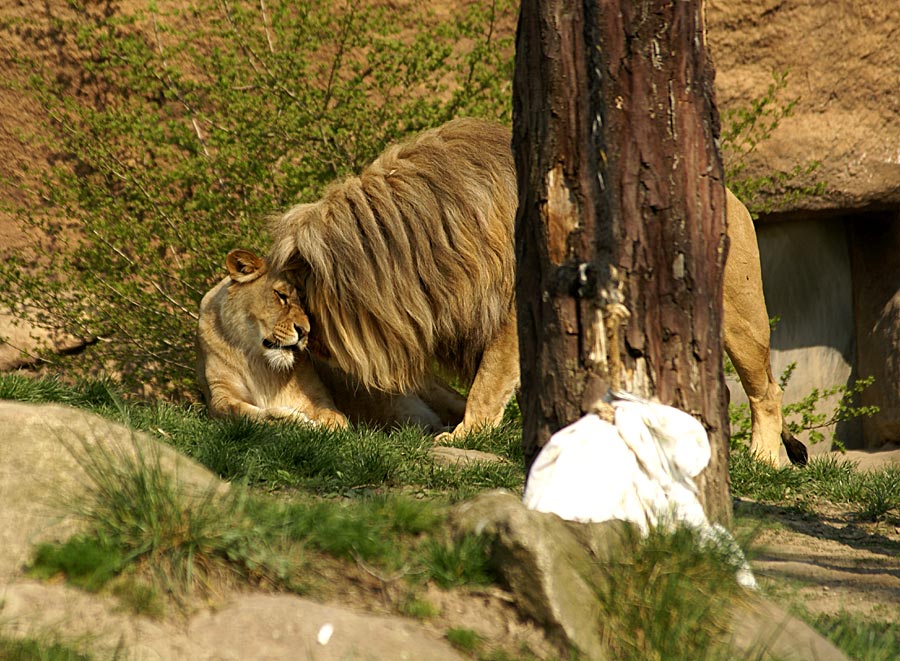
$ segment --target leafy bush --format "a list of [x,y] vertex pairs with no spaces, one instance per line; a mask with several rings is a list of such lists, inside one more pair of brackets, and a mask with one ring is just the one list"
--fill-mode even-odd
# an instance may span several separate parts
[[[784,100],[783,95],[788,84],[789,71],[772,71],[773,81],[762,96],[754,99],[745,106],[734,107],[722,113],[721,147],[727,184],[735,195],[756,213],[770,212],[776,207],[805,197],[819,195],[824,191],[824,182],[813,185],[797,185],[797,180],[814,172],[821,165],[817,160],[797,166],[786,172],[773,172],[753,178],[746,173],[748,158],[760,144],[769,139],[782,120],[792,115],[798,98]],[[759,194],[766,190],[770,195],[765,203],[761,202]],[[781,193],[775,197],[772,193]]]
[[[826,439],[823,430],[830,428],[834,429],[837,423],[874,415],[879,411],[879,406],[864,406],[856,403],[862,391],[874,384],[874,376],[853,381],[851,385],[837,385],[826,388],[814,388],[800,400],[784,405],[782,411],[791,432],[796,435],[802,432],[808,432],[809,443],[816,444]],[[730,442],[732,451],[749,446],[751,434],[751,419],[748,404],[729,404],[729,415],[732,432]],[[779,379],[779,385],[785,389],[797,364],[790,362]],[[820,405],[838,395],[831,411],[821,410]],[[843,448],[843,445],[832,432],[831,442],[838,448]],[[726,360],[726,374],[728,371],[728,364]]]
[[359,169],[392,140],[459,115],[489,116],[510,121],[511,37],[497,38],[499,21],[511,22],[513,3],[478,0],[443,23],[419,10],[338,3],[278,0],[268,2],[199,0],[188,11],[167,13],[154,8],[135,14],[110,13],[87,2],[51,28],[74,39],[73,62],[84,64],[79,89],[73,91],[69,80],[24,59],[20,66],[35,73],[26,92],[38,98],[52,120],[45,134],[57,161],[38,192],[46,207],[21,211],[21,219],[47,236],[36,271],[19,255],[0,265],[0,277],[13,285],[0,295],[0,303],[15,309],[27,300],[38,307],[38,323],[100,340],[78,365],[67,359],[66,371],[85,373],[107,369],[135,392],[148,385],[158,393],[184,393],[193,387],[193,337],[201,294],[223,275],[224,254],[236,246],[259,249],[266,243],[265,217],[298,201],[314,199],[327,181]]
[[[874,376],[862,379],[856,379],[851,386],[838,385],[823,389],[815,388],[805,397],[784,407],[784,413],[789,422],[789,427],[794,434],[808,430],[810,442],[817,443],[825,439],[821,430],[840,422],[847,421],[860,417],[873,415],[879,411],[878,406],[861,406],[854,403],[860,393],[874,382]],[[818,411],[819,401],[827,400],[836,395],[840,395],[831,414]],[[787,378],[793,369],[793,362],[785,373]],[[791,415],[799,415],[799,421],[790,420]],[[782,378],[782,388],[788,380]]]

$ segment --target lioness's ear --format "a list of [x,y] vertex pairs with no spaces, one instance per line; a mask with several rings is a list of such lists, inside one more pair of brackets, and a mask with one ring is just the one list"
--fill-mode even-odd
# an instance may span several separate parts
[[264,260],[248,250],[240,249],[235,249],[228,253],[226,257],[226,267],[233,281],[243,283],[249,282],[265,274],[269,268]]

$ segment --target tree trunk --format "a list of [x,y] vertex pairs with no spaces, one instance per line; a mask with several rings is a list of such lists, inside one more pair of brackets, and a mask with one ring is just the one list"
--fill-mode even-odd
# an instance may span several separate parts
[[[701,1],[619,0],[523,0],[518,23],[514,87],[514,143],[520,196],[516,230],[518,312],[522,376],[523,446],[528,467],[552,433],[584,415],[611,385],[680,408],[700,418],[709,433],[713,457],[699,484],[710,519],[729,522],[727,401],[721,362],[722,271],[725,255],[723,170],[714,142],[719,132],[713,89],[714,72],[706,51]],[[604,326],[619,299],[629,313],[622,342],[606,334]]]

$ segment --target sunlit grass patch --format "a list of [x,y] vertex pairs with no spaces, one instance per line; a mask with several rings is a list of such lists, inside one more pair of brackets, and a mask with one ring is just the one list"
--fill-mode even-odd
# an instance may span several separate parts
[[[68,504],[85,525],[84,532],[60,544],[43,544],[35,550],[30,571],[36,575],[63,574],[75,585],[91,591],[102,589],[125,570],[145,574],[158,590],[179,599],[196,591],[205,594],[217,593],[223,584],[237,582],[278,585],[289,583],[289,575],[285,563],[263,543],[253,521],[243,512],[246,500],[238,488],[225,492],[214,483],[201,487],[188,485],[174,478],[171,467],[165,469],[157,447],[123,443],[119,446],[86,444],[69,448],[84,471],[87,479],[84,491]],[[125,597],[137,606],[150,608],[151,595],[125,590]]]
[[61,643],[48,641],[35,638],[13,638],[0,635],[0,659],[7,661],[91,661],[92,656]]
[[126,559],[122,549],[116,544],[107,539],[91,535],[77,535],[60,544],[43,543],[36,547],[29,573],[33,577],[46,579],[58,575],[64,575],[73,585],[95,593],[119,573],[125,565]]
[[849,658],[870,661],[893,661],[900,658],[900,623],[885,621],[848,613],[841,613],[837,615],[818,615],[805,617],[809,623],[845,653]]
[[891,513],[900,514],[900,467],[888,466],[875,470],[861,471],[857,463],[828,455],[812,457],[806,467],[800,468],[789,466],[776,468],[751,456],[748,451],[739,449],[731,451],[730,470],[732,495],[772,503],[778,503],[811,512],[819,501],[848,505],[855,509],[862,520],[877,520]]
[[734,607],[747,593],[736,581],[734,563],[727,550],[703,543],[696,531],[682,527],[673,532],[653,531],[643,540],[635,532],[613,562],[600,568],[596,588],[601,607],[601,627],[613,658],[625,660],[726,658],[726,650],[720,646],[730,626]]

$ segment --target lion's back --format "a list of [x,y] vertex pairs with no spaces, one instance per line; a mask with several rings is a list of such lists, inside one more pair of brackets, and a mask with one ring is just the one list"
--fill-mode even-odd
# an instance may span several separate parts
[[498,124],[481,120],[456,120],[389,148],[359,175],[330,184],[318,203],[292,208],[273,225],[273,259],[279,267],[297,263],[309,266],[305,285],[308,305],[337,363],[370,386],[400,390],[418,385],[434,357],[456,372],[472,375],[482,352],[512,315],[514,299],[514,226],[517,196],[510,130]]

